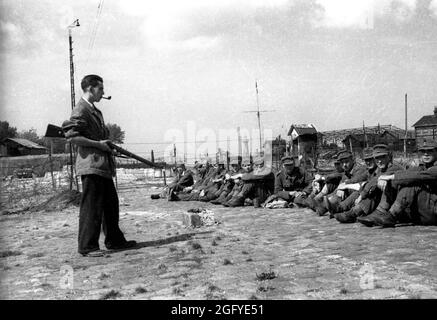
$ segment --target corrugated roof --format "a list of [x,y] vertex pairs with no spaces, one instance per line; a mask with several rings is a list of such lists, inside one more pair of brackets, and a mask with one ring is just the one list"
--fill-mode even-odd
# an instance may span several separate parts
[[313,134],[317,134],[317,130],[311,125],[292,125],[289,130],[288,135],[291,135],[294,129],[295,131],[296,129],[296,133],[299,135]]
[[437,116],[433,115],[426,115],[428,116],[424,116],[414,124],[413,123],[413,127],[422,126],[437,125]]
[[10,140],[14,142],[27,148],[34,149],[46,149],[46,148],[33,142],[26,139],[18,138],[8,138],[4,140]]

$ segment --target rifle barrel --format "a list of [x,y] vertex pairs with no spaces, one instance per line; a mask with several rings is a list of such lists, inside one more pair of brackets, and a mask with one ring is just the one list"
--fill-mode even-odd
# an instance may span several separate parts
[[115,149],[118,152],[129,157],[137,160],[150,166],[158,168],[162,168],[162,166],[143,158],[135,154],[116,145],[114,143],[110,142],[109,144],[111,148]]

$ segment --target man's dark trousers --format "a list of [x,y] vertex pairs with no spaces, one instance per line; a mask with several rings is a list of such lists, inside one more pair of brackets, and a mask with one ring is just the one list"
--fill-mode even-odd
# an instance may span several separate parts
[[78,245],[79,243],[79,253],[87,253],[99,249],[99,237],[102,224],[105,237],[105,246],[109,249],[114,246],[124,244],[126,240],[118,225],[119,221],[119,205],[118,196],[112,179],[105,178],[98,175],[91,174],[81,176],[82,186],[82,196],[80,205],[79,228]]

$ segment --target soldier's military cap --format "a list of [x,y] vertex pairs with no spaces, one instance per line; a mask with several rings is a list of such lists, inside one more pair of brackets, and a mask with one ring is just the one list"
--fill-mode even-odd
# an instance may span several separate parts
[[345,159],[351,158],[353,157],[351,153],[347,150],[342,150],[337,153],[337,160],[339,161]]
[[422,150],[430,150],[437,149],[437,141],[431,140],[425,140],[419,145],[418,149],[419,151]]
[[289,156],[285,156],[281,158],[281,162],[285,165],[294,164],[294,161],[295,157]]
[[373,147],[373,156],[376,157],[384,155],[388,155],[390,152],[388,146],[384,144],[378,144]]
[[374,149],[372,148],[365,148],[363,151],[363,159],[366,160],[371,159],[375,156],[373,155]]

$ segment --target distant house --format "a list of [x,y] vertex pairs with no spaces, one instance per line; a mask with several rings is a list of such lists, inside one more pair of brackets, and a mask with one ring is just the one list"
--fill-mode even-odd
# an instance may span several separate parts
[[412,125],[415,129],[416,138],[416,142],[417,144],[421,143],[425,140],[432,140],[437,141],[437,106],[435,106],[434,109],[434,114],[432,115],[428,115],[424,116],[414,124]]
[[[395,151],[403,151],[404,149],[405,131],[394,130],[384,129],[378,133],[374,133],[370,132],[365,134],[364,133],[356,134],[348,134],[342,141],[345,147],[348,149],[352,148],[353,152],[360,152],[366,147],[371,147],[377,144],[384,144],[388,146],[390,150]],[[414,132],[409,131],[407,134],[407,152],[413,152],[415,148],[415,143]]]
[[0,143],[1,147],[1,155],[10,157],[30,155],[39,155],[47,153],[47,148],[44,147],[26,139],[16,138],[6,138]]
[[[392,151],[403,151],[404,147],[405,134],[405,130],[392,125],[379,125],[377,126],[371,126],[322,132],[319,142],[319,147],[326,149],[335,146],[348,149],[352,148],[354,152],[361,152],[366,146],[371,147],[377,144],[385,144],[389,146]],[[413,131],[407,131],[407,151],[410,152],[414,151],[415,147],[415,135]]]
[[299,125],[292,125],[288,131],[289,141],[289,153],[292,155],[298,155],[304,158],[305,164],[309,166],[308,159],[312,159],[312,164],[313,166],[316,160],[317,150],[318,133],[315,127],[311,124],[301,124]]

